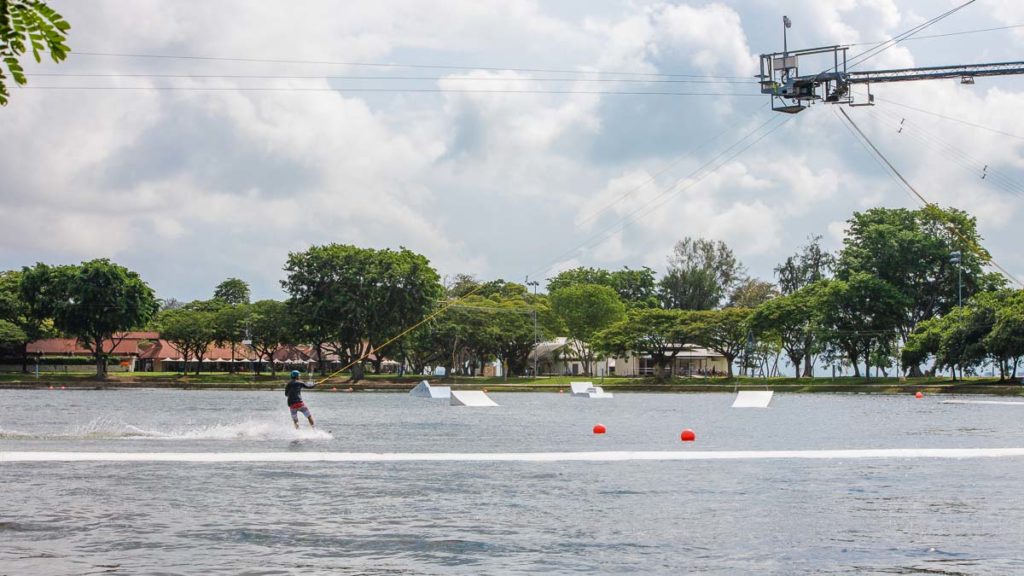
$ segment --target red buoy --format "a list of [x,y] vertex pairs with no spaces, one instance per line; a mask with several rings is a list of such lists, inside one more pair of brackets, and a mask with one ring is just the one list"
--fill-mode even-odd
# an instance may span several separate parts
[[593,428],[593,433],[596,434],[605,434],[606,432],[606,428],[604,425],[600,424],[596,424]]
[[920,399],[924,396],[922,392],[918,391],[915,395],[915,398]]
[[337,388],[336,387],[332,387],[331,391],[332,390],[334,392],[338,391],[337,390]]
[[691,442],[695,441],[695,434],[693,430],[687,428],[682,431],[680,437],[681,441],[686,442]]

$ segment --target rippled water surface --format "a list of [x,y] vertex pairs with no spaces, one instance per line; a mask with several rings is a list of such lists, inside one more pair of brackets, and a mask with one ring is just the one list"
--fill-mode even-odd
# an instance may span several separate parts
[[[92,462],[0,463],[0,575],[125,574],[462,574],[607,573],[650,574],[1024,574],[1024,458],[934,459],[881,459],[582,462],[440,462],[182,463]],[[492,394],[499,408],[469,409],[399,394],[306,393],[320,429],[293,431],[281,392],[156,391],[0,391],[0,451],[207,452],[531,452],[629,450],[795,450],[873,448],[1024,447],[1024,406],[941,404],[941,397],[834,395],[777,395],[769,410],[731,410],[731,395],[618,394],[611,400],[576,399],[564,394]],[[697,443],[682,445],[678,434],[685,426],[697,431]],[[609,429],[604,437],[590,434],[598,421]]]

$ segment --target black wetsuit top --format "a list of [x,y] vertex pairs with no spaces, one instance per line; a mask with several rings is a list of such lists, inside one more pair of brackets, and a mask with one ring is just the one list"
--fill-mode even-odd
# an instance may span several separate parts
[[301,392],[303,388],[312,388],[317,384],[313,383],[308,383],[298,380],[291,380],[286,385],[285,393],[287,397],[287,402],[289,406],[302,401]]

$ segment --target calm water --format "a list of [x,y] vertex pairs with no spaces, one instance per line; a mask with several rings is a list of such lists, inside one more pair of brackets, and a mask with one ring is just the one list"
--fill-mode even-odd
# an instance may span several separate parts
[[[950,460],[807,460],[599,462],[228,463],[0,463],[0,575],[125,574],[462,574],[604,573],[681,574],[1024,574],[1024,458]],[[231,452],[304,451],[403,452],[535,452],[548,451],[1024,447],[1024,406],[942,405],[939,398],[838,395],[778,395],[769,410],[732,410],[730,395],[617,394],[613,400],[588,400],[553,394],[492,394],[501,408],[469,409],[398,394],[306,393],[322,431],[293,431],[281,392],[150,391],[0,391],[0,451]],[[685,426],[697,431],[697,443],[684,446],[677,438]],[[596,437],[589,432],[596,422],[606,424],[609,434]]]

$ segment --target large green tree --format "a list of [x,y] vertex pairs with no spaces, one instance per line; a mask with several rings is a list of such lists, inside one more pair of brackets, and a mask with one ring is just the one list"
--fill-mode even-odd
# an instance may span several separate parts
[[186,305],[185,307],[160,312],[157,321],[161,337],[173,346],[182,356],[184,361],[183,372],[187,373],[189,363],[195,359],[195,374],[199,374],[209,347],[216,339],[216,313],[205,309],[203,305],[193,306]]
[[682,319],[685,312],[678,310],[650,309],[630,309],[625,318],[596,333],[592,339],[592,345],[599,353],[619,357],[650,355],[657,379],[664,380],[668,378],[670,368],[676,356],[683,351],[691,349],[696,339],[696,335]]
[[1007,296],[996,309],[995,316],[995,322],[990,331],[985,337],[984,344],[991,354],[999,363],[1001,379],[1017,377],[1017,369],[1021,359],[1024,358],[1024,291],[1018,290]]
[[320,370],[324,372],[323,360],[325,348],[331,349],[346,365],[372,350],[378,350],[390,340],[423,319],[437,304],[444,292],[438,276],[426,258],[403,248],[398,251],[365,249],[347,245],[330,244],[323,246],[314,246],[303,252],[291,253],[285,266],[287,278],[281,283],[291,296],[289,304],[300,335],[315,346],[321,361]]
[[551,310],[561,321],[566,329],[571,349],[580,360],[585,373],[590,374],[595,358],[595,352],[590,342],[595,333],[623,318],[625,311],[625,307],[615,290],[610,287],[590,284],[569,285],[550,294]]
[[686,237],[675,245],[673,252],[669,259],[669,266],[666,274],[659,283],[659,293],[662,305],[666,308],[701,310],[717,308],[746,277],[745,269],[736,258],[732,250],[722,241]]
[[[982,267],[991,260],[982,246],[975,219],[963,211],[928,206],[917,210],[878,208],[856,213],[849,221],[849,229],[836,266],[836,277],[844,281],[857,273],[867,274],[886,282],[906,298],[907,303],[897,327],[901,338],[906,340],[919,322],[948,313],[959,303],[959,287],[962,281],[962,299],[966,302],[974,293],[1000,287],[1005,281],[1000,276],[984,273]],[[960,253],[960,262],[956,263],[953,253]],[[916,375],[918,366],[911,365],[911,372]]]
[[821,325],[819,300],[820,296],[820,285],[812,284],[794,292],[768,301],[756,308],[750,319],[750,327],[759,340],[777,340],[786,354],[795,371],[795,377],[801,377],[801,363],[808,357],[812,358],[822,348],[820,335]]
[[[234,373],[237,353],[250,328],[250,305],[246,303],[229,304],[225,303],[211,311],[214,331],[214,342],[219,346],[226,346],[230,348],[231,362],[229,372]],[[224,302],[215,298],[214,302]]]
[[258,358],[269,363],[272,374],[276,374],[276,366],[274,362],[274,354],[283,346],[297,343],[294,321],[290,313],[290,309],[285,303],[273,300],[261,300],[249,305],[248,328],[251,345]]
[[[10,96],[8,88],[8,73],[17,85],[27,84],[27,77],[19,61],[21,56],[30,50],[36,62],[41,62],[42,54],[48,50],[53,61],[58,63],[66,59],[69,48],[65,43],[70,24],[58,13],[41,0],[0,0],[0,106],[6,105]],[[7,73],[3,72],[6,65]]]
[[822,286],[819,300],[821,321],[825,331],[825,337],[843,351],[854,368],[855,376],[860,377],[858,362],[865,361],[865,377],[870,377],[871,355],[882,349],[889,350],[901,321],[905,318],[905,311],[908,305],[908,298],[887,282],[867,273],[852,273],[845,279],[824,280],[817,283]]
[[375,351],[373,363],[376,372],[380,372],[382,359],[388,351],[384,348],[404,331],[422,320],[434,309],[444,293],[438,273],[431,267],[428,258],[404,248],[397,251],[387,249],[370,252],[371,266],[364,277],[362,318],[363,330],[369,349]]
[[698,311],[685,313],[682,320],[687,332],[694,333],[695,342],[724,356],[727,363],[727,377],[733,378],[733,362],[748,346],[753,347],[750,321],[754,311],[749,308],[732,307],[720,310]]
[[588,284],[606,286],[615,290],[621,299],[628,308],[641,307],[658,307],[657,283],[653,269],[645,267],[636,270],[626,267],[618,271],[609,271],[604,269],[589,267],[579,267],[563,271],[548,280],[547,289],[549,293],[574,285]]
[[51,266],[40,263],[31,268],[23,268],[20,285],[21,297],[29,306],[30,315],[39,320],[51,319],[55,328],[64,334],[74,337],[94,355],[98,377],[105,377],[107,373],[106,358],[123,337],[123,332],[143,327],[156,312],[158,304],[152,290],[136,273],[106,259],[97,259],[77,265]]
[[250,300],[250,286],[244,281],[237,278],[228,278],[222,282],[215,288],[214,295],[214,300],[218,301],[231,305],[249,304]]
[[18,352],[22,359],[22,372],[28,372],[28,362],[27,345],[32,341],[57,335],[53,329],[51,320],[47,318],[38,318],[32,315],[28,304],[21,295],[21,286],[22,273],[18,271],[5,271],[0,273],[0,321],[4,321],[15,327],[7,331],[7,347]]

